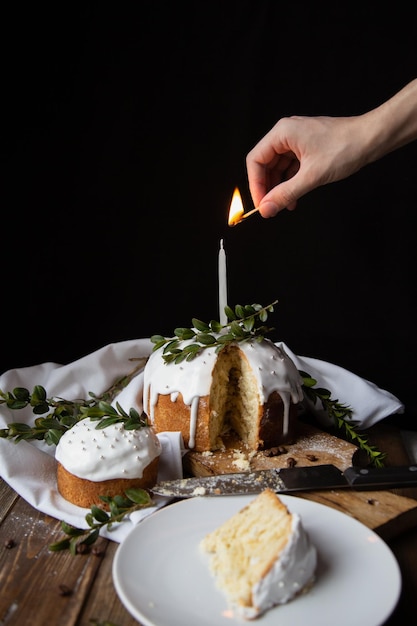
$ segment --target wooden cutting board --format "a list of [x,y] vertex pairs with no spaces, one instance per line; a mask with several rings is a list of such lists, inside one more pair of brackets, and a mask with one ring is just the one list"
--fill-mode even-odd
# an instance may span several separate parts
[[[207,476],[282,467],[287,467],[291,464],[303,466],[332,463],[342,470],[352,465],[354,454],[358,450],[356,446],[346,441],[312,426],[300,422],[298,436],[296,442],[273,450],[274,456],[269,456],[263,451],[257,452],[249,451],[237,438],[225,442],[225,450],[213,452],[199,452],[189,451],[184,458],[184,468],[186,473],[195,476]],[[389,539],[417,525],[417,500],[384,490],[368,491],[358,491],[342,489],[297,493],[297,497],[302,497],[334,508],[356,519],[375,531],[385,540]]]

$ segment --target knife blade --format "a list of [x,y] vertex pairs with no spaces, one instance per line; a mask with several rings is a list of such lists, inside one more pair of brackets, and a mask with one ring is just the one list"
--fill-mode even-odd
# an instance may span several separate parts
[[269,469],[242,473],[235,473],[202,477],[194,477],[160,482],[151,489],[154,494],[173,497],[184,498],[199,496],[247,495],[259,493],[268,487],[277,493],[291,493],[301,491],[344,489],[364,490],[387,489],[417,486],[417,465],[376,468],[362,468],[352,466],[343,471],[331,464],[313,466]]

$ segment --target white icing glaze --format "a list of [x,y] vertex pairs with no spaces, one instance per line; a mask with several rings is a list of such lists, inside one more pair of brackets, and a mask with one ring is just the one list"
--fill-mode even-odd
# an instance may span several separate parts
[[[154,408],[159,395],[170,395],[173,403],[181,392],[185,404],[190,406],[190,436],[189,447],[193,448],[195,444],[194,440],[196,429],[199,398],[209,395],[212,379],[212,372],[218,356],[213,348],[206,348],[200,354],[190,361],[184,361],[180,364],[167,363],[162,359],[163,347],[151,354],[144,371],[144,385],[143,406],[147,407],[150,400],[150,422],[154,423]],[[303,400],[302,380],[296,367],[283,348],[276,345],[267,338],[260,342],[252,341],[239,342],[238,346],[248,359],[258,384],[258,392],[261,404],[265,403],[273,391],[279,392],[284,405],[284,434],[288,433],[289,408],[292,401],[295,405]],[[184,347],[193,341],[183,341]]]
[[161,452],[161,445],[158,438],[150,427],[146,427],[133,430],[126,430],[121,422],[115,424],[100,430],[96,430],[97,422],[87,418],[78,422],[62,436],[56,448],[55,458],[68,471],[78,477],[96,482],[118,478],[141,478],[144,470]]
[[299,514],[292,513],[292,533],[278,560],[274,564],[270,571],[254,587],[252,593],[253,607],[234,606],[232,607],[237,616],[247,619],[253,619],[278,604],[285,604],[304,589],[309,583],[313,582],[317,563],[317,552],[315,547],[311,542],[303,526]]

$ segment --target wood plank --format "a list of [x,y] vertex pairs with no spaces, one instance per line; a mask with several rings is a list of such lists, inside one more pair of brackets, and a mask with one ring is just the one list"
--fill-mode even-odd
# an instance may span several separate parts
[[[59,521],[37,511],[18,496],[4,480],[0,479],[1,524],[0,533],[0,624],[21,626],[45,623],[63,626],[91,626],[94,620],[101,623],[113,623],[119,626],[137,626],[138,622],[128,613],[120,601],[113,586],[112,573],[112,561],[119,544],[102,538],[94,546],[101,548],[98,556],[94,554],[73,556],[68,552],[53,553],[48,550],[49,544],[63,536]],[[60,585],[67,585],[71,595],[63,595]],[[14,544],[13,548],[6,548],[5,544],[12,539]],[[12,513],[13,504],[17,505]]]
[[[0,550],[0,622],[12,626],[33,626],[33,616],[36,615],[36,623],[52,624],[62,626],[77,624],[77,620],[101,562],[100,558],[92,554],[74,557],[68,551],[56,553],[50,551],[48,545],[62,536],[59,520],[54,519],[34,509],[27,503],[20,497],[0,528],[1,544],[12,538],[15,547]],[[65,588],[70,592],[64,593]]]
[[117,624],[117,626],[138,626],[138,622],[127,611],[117,596],[113,583],[112,574],[112,565],[114,556],[120,544],[110,541],[100,567],[97,573],[94,585],[95,593],[89,596],[80,619],[79,626],[91,626],[91,619],[95,618],[103,623]]
[[417,526],[417,500],[395,494],[389,491],[357,491],[333,490],[331,491],[317,491],[313,493],[300,493],[298,496],[336,509],[347,515],[356,519],[373,530],[386,541]]
[[0,517],[0,525],[10,510],[19,497],[17,493],[0,477],[0,500],[1,504]]

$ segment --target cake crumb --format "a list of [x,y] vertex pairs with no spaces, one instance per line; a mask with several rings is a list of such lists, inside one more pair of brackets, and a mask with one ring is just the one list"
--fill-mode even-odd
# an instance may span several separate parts
[[232,465],[234,466],[241,471],[250,471],[250,462],[246,456],[242,451],[238,450],[234,450],[233,454],[233,458]]

